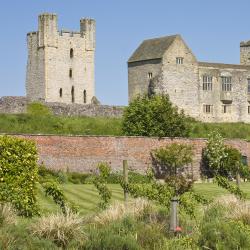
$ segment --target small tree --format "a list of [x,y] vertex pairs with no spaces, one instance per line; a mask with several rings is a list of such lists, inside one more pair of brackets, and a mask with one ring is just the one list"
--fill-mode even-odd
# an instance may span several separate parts
[[171,214],[170,229],[176,233],[178,226],[178,215],[177,208],[179,201],[181,195],[191,190],[192,186],[193,180],[189,180],[187,177],[182,175],[182,171],[184,166],[192,163],[193,155],[192,147],[189,145],[173,143],[174,144],[161,148],[157,149],[153,151],[153,156],[161,167],[161,169],[165,174],[165,181],[174,191],[174,196],[171,200]]
[[110,190],[108,189],[107,184],[107,179],[109,176],[111,172],[111,170],[110,166],[106,163],[99,163],[98,165],[99,175],[97,175],[94,181],[94,184],[97,189],[101,199],[99,206],[102,209],[106,209],[109,204],[110,203],[112,194]]
[[174,189],[175,193],[174,195],[177,196],[182,194],[190,189],[192,181],[182,174],[184,166],[188,165],[188,164],[192,163],[193,159],[193,151],[192,146],[189,145],[173,143],[173,144],[154,150],[152,155],[160,169],[164,176],[166,182]]
[[209,176],[214,178],[218,185],[226,189],[230,192],[236,195],[241,198],[245,195],[243,193],[238,186],[233,185],[229,181],[229,177],[239,178],[240,173],[245,174],[245,168],[241,162],[241,156],[240,152],[236,149],[229,147],[225,145],[223,139],[219,133],[214,132],[209,135],[208,142],[203,154],[208,169],[206,174]]
[[145,95],[143,96],[139,96],[133,100],[125,110],[124,112],[123,119],[122,130],[125,135],[144,136],[171,137],[183,137],[188,136],[190,128],[187,117],[184,114],[183,109],[178,113],[178,108],[171,103],[168,95],[154,95],[150,97]]

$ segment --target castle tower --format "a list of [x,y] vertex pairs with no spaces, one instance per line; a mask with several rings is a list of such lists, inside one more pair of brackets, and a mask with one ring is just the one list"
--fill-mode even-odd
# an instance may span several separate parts
[[41,100],[47,102],[51,102],[89,104],[95,95],[94,65],[95,61],[95,20],[91,19],[80,19],[80,31],[76,32],[74,31],[58,30],[57,15],[48,13],[39,15],[38,22],[38,32],[31,32],[27,34],[28,54],[28,58],[26,80],[26,91],[28,99],[35,101]]
[[83,37],[84,35],[86,39],[86,49],[89,50],[95,50],[95,20],[93,19],[84,18],[80,20],[80,31]]
[[53,47],[57,48],[58,44],[58,34],[57,19],[57,15],[55,14],[44,13],[44,14],[39,15],[38,22],[38,37],[39,35],[38,47],[45,47],[45,46],[49,47]]
[[245,65],[250,65],[250,41],[242,41],[240,44],[240,64]]

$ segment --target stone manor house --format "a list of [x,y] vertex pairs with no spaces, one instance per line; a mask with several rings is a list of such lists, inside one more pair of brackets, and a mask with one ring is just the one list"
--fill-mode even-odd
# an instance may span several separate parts
[[152,39],[143,41],[128,60],[128,72],[129,100],[131,101],[136,95],[146,93],[165,93],[169,94],[170,100],[187,114],[199,120],[206,122],[250,122],[250,41],[240,43],[240,65],[202,62],[197,61],[195,56],[180,35],[175,35]]
[[27,33],[28,55],[26,82],[26,94],[28,99],[32,101],[39,101],[65,103],[90,104],[92,99],[95,95],[94,67],[95,45],[95,21],[92,19],[80,19],[80,32],[62,30],[58,31],[57,15],[53,14],[45,13],[38,16],[38,31]]

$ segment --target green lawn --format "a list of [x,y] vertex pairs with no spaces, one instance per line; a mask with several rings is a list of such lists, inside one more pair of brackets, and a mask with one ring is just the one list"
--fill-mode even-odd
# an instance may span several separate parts
[[[82,214],[89,214],[93,213],[97,211],[97,205],[99,201],[99,196],[93,184],[66,184],[62,186],[66,196],[68,200],[73,202],[79,206],[80,212]],[[205,183],[203,184],[195,184],[195,189],[198,193],[203,195],[208,198],[212,198],[229,193],[225,190],[212,183]],[[59,211],[57,207],[52,200],[44,196],[40,189],[38,199],[40,207],[42,208],[43,212],[53,212],[57,210]],[[119,200],[123,200],[123,191],[119,184],[110,184],[109,186],[112,191],[112,201]],[[242,183],[242,190],[247,193],[247,196],[250,200],[250,182],[246,183]]]

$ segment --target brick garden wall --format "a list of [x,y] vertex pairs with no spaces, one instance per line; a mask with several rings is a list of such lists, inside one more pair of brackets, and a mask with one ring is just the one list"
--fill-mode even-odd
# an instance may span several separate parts
[[[165,138],[129,137],[79,136],[66,136],[44,135],[19,135],[17,136],[33,140],[37,143],[39,154],[39,161],[44,163],[49,168],[57,170],[66,170],[84,172],[91,172],[95,170],[98,163],[104,161],[110,163],[113,170],[122,170],[122,160],[127,159],[130,168],[142,172],[146,171],[147,167],[152,164],[150,154],[151,150],[174,142],[181,143],[192,144],[194,149],[194,160],[193,164],[187,167],[188,172],[193,175],[195,179],[199,180],[202,162],[201,157],[202,153],[202,149],[206,144],[206,139],[189,139],[177,138],[175,139]],[[250,160],[250,143],[242,140],[229,140],[225,142],[237,148]]]

